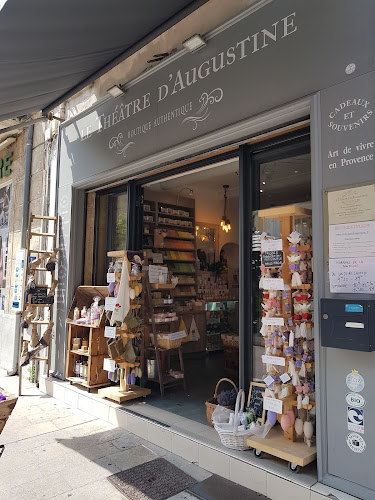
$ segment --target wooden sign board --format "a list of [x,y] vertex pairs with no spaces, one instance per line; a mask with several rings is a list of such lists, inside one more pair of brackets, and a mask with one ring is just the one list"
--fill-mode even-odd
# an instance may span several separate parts
[[249,392],[248,398],[247,407],[254,410],[258,421],[263,425],[265,421],[265,411],[263,408],[263,395],[267,386],[263,383],[259,383],[251,382]]
[[278,268],[282,266],[284,262],[284,255],[283,251],[279,250],[275,251],[267,251],[262,253],[262,264],[267,268]]

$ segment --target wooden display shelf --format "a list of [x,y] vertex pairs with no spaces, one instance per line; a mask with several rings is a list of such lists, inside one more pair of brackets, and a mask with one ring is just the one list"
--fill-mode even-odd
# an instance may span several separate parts
[[[188,234],[191,234],[191,237],[189,237],[183,236],[185,237],[177,236],[170,236],[168,235],[163,237],[166,239],[173,239],[185,241],[193,241],[195,237],[194,236],[194,235],[190,233]],[[189,228],[187,229],[191,229],[193,228]],[[184,232],[183,230],[182,232]]]
[[194,217],[188,216],[179,215],[166,213],[162,212],[158,212],[158,216],[167,217],[173,217],[179,219],[194,220]]
[[314,286],[311,284],[303,284],[295,287],[291,287],[292,290],[308,290],[312,288]]
[[[185,231],[190,230],[194,230],[194,226],[181,226],[183,225],[165,223],[157,222],[158,226],[164,226],[169,227],[178,228]],[[146,224],[151,222],[144,222]]]
[[85,380],[79,377],[66,377],[67,380],[72,384],[77,384],[82,385],[82,386],[87,388],[88,389],[96,388],[106,386],[110,384],[110,381],[103,383],[99,384],[95,384],[91,385]]
[[155,283],[157,284],[151,284],[151,290],[171,290],[175,288],[176,286],[175,284],[169,283],[165,284],[161,284]]
[[285,439],[283,431],[280,427],[273,427],[265,438],[261,438],[250,436],[247,440],[247,445],[254,449],[271,455],[287,461],[290,463],[303,467],[314,461],[317,455],[316,446],[307,446],[304,442],[300,441],[291,442]]
[[119,403],[133,399],[148,396],[151,392],[151,390],[146,388],[134,385],[130,385],[127,390],[121,390],[120,386],[104,388],[98,390],[98,395],[115,401]]
[[287,206],[282,206],[265,209],[258,211],[258,217],[262,218],[273,219],[279,219],[283,217],[304,217],[302,216],[308,217],[312,215],[312,211],[313,210],[294,205],[285,205]]
[[82,356],[88,356],[86,357],[90,356],[87,350],[86,351],[82,350],[77,350],[71,349],[70,352],[77,355]]

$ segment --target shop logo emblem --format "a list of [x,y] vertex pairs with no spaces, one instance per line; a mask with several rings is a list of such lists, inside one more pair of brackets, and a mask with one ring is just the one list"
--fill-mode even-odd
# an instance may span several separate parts
[[183,120],[181,124],[192,122],[193,124],[193,130],[196,130],[198,126],[198,123],[203,121],[207,119],[211,113],[211,111],[209,108],[210,105],[217,103],[221,101],[223,97],[223,91],[221,88],[217,88],[208,93],[204,92],[199,99],[201,106],[194,116],[187,117]]
[[118,154],[122,154],[125,158],[127,155],[127,151],[129,147],[135,144],[134,142],[130,142],[126,144],[123,144],[122,139],[123,141],[123,135],[121,132],[116,136],[111,138],[108,145],[110,150],[111,149],[116,148],[116,153]]
[[348,430],[358,432],[362,434],[364,433],[364,410],[362,409],[347,407],[347,418]]
[[347,444],[352,451],[356,453],[362,453],[364,452],[366,448],[366,444],[364,439],[363,438],[363,437],[358,434],[353,432],[353,433],[348,434],[346,440]]
[[346,401],[349,406],[356,408],[362,408],[365,406],[366,402],[363,396],[357,393],[352,392],[346,394]]
[[359,373],[358,371],[354,370],[353,369],[351,373],[347,375],[346,380],[346,384],[349,389],[354,392],[360,392],[363,390],[365,383],[363,378]]

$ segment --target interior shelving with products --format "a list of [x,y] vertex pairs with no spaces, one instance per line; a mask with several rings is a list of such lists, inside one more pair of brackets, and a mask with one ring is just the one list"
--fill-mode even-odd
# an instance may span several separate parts
[[152,262],[152,253],[161,254],[163,263],[167,264],[170,271],[179,278],[174,295],[176,300],[186,301],[197,298],[195,224],[194,207],[189,207],[156,201],[151,201],[145,200],[143,206],[144,231],[143,238],[143,248],[145,249],[148,260]]

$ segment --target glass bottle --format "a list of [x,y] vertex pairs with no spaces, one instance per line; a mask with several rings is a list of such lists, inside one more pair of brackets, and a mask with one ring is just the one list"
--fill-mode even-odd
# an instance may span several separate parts
[[74,311],[73,320],[76,321],[80,318],[80,312],[78,307],[75,307]]
[[86,306],[83,306],[82,310],[81,311],[81,318],[85,318],[87,314],[87,310]]

